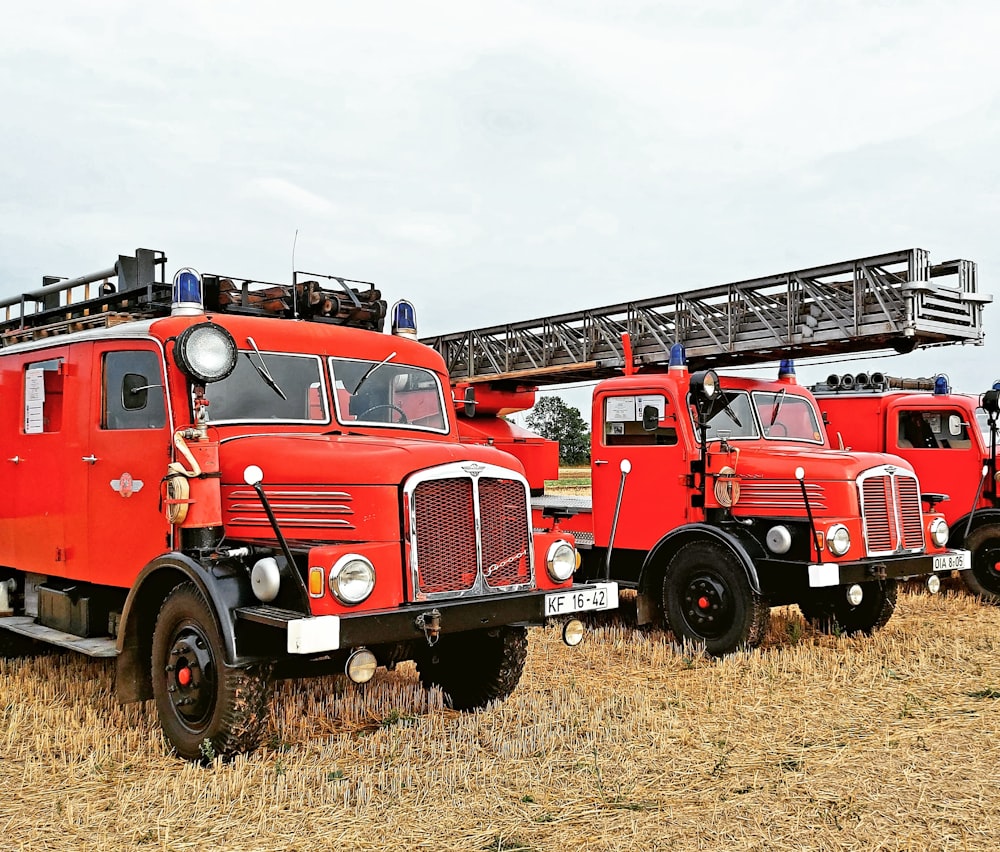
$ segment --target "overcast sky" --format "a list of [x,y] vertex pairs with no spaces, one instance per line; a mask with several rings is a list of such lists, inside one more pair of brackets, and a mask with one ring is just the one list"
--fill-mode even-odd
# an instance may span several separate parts
[[[1000,10],[985,2],[600,2],[214,2],[154,4],[52,1],[6,5],[0,28],[0,299],[39,286],[43,274],[74,276],[101,269],[138,247],[162,249],[175,267],[272,280],[289,280],[295,236],[297,268],[378,282],[387,298],[415,301],[422,335],[473,328],[728,282],[903,248],[926,247],[933,262],[962,257],[979,262],[980,289],[996,295],[1000,271]],[[909,376],[948,372],[957,389],[978,392],[1000,375],[1000,304],[986,308],[987,346],[953,347],[840,366]],[[839,366],[799,366],[800,380],[817,381]],[[583,408],[586,392],[566,397]]]

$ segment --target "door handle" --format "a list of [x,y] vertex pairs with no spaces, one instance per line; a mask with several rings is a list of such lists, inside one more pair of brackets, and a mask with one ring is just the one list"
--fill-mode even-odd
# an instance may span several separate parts
[[21,460],[19,456],[15,455],[15,456],[8,459],[9,462],[11,462],[15,464],[19,464]]
[[82,457],[82,461],[87,462],[93,465],[98,460],[96,456],[92,454],[93,455]]
[[593,462],[594,465],[605,465],[609,463],[607,460],[594,459]]

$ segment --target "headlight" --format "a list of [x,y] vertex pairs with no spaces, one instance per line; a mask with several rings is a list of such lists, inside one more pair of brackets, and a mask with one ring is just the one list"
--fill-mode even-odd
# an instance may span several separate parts
[[830,528],[827,532],[827,546],[831,553],[837,556],[842,556],[846,554],[850,548],[851,544],[851,539],[849,531],[845,525],[837,524]]
[[180,369],[191,379],[201,384],[205,384],[222,380],[229,376],[235,368],[238,355],[235,341],[232,336],[226,329],[211,322],[204,322],[188,327],[178,336],[175,348],[175,358]]
[[947,544],[949,537],[949,529],[946,521],[942,518],[936,518],[931,521],[929,528],[930,535],[933,542],[937,547],[942,547]]
[[330,572],[329,579],[329,586],[332,593],[338,601],[347,605],[355,605],[365,600],[371,593],[374,587],[375,579],[375,570],[371,562],[364,557],[356,554],[348,554],[337,560]]
[[556,541],[549,548],[546,559],[546,565],[549,576],[557,582],[563,582],[572,576],[576,567],[577,557],[575,549],[565,541]]

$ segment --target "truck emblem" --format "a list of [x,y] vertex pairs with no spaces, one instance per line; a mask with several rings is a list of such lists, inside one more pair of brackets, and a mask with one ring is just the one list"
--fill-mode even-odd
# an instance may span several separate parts
[[132,476],[127,472],[123,472],[119,479],[110,481],[110,486],[124,498],[128,498],[134,493],[138,492],[143,488],[144,482],[141,480],[134,480]]
[[476,478],[486,469],[485,465],[474,463],[470,463],[461,467],[474,478]]

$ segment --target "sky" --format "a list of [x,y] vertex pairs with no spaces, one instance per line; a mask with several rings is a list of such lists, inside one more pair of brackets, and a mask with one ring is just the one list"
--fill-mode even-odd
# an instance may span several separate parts
[[[0,36],[0,300],[40,286],[42,274],[76,276],[106,268],[137,247],[161,249],[175,268],[285,282],[294,268],[376,282],[389,301],[413,300],[423,337],[698,288],[911,247],[929,249],[932,263],[962,257],[978,262],[981,291],[998,295],[1000,190],[1000,9],[988,2],[774,0],[458,2],[229,2],[150,4],[55,1],[5,6]],[[985,310],[986,346],[938,348],[887,359],[799,365],[800,382],[821,381],[828,373],[879,369],[894,375],[948,374],[956,390],[979,393],[1000,376],[1000,304]],[[554,391],[587,413],[588,387]]]

